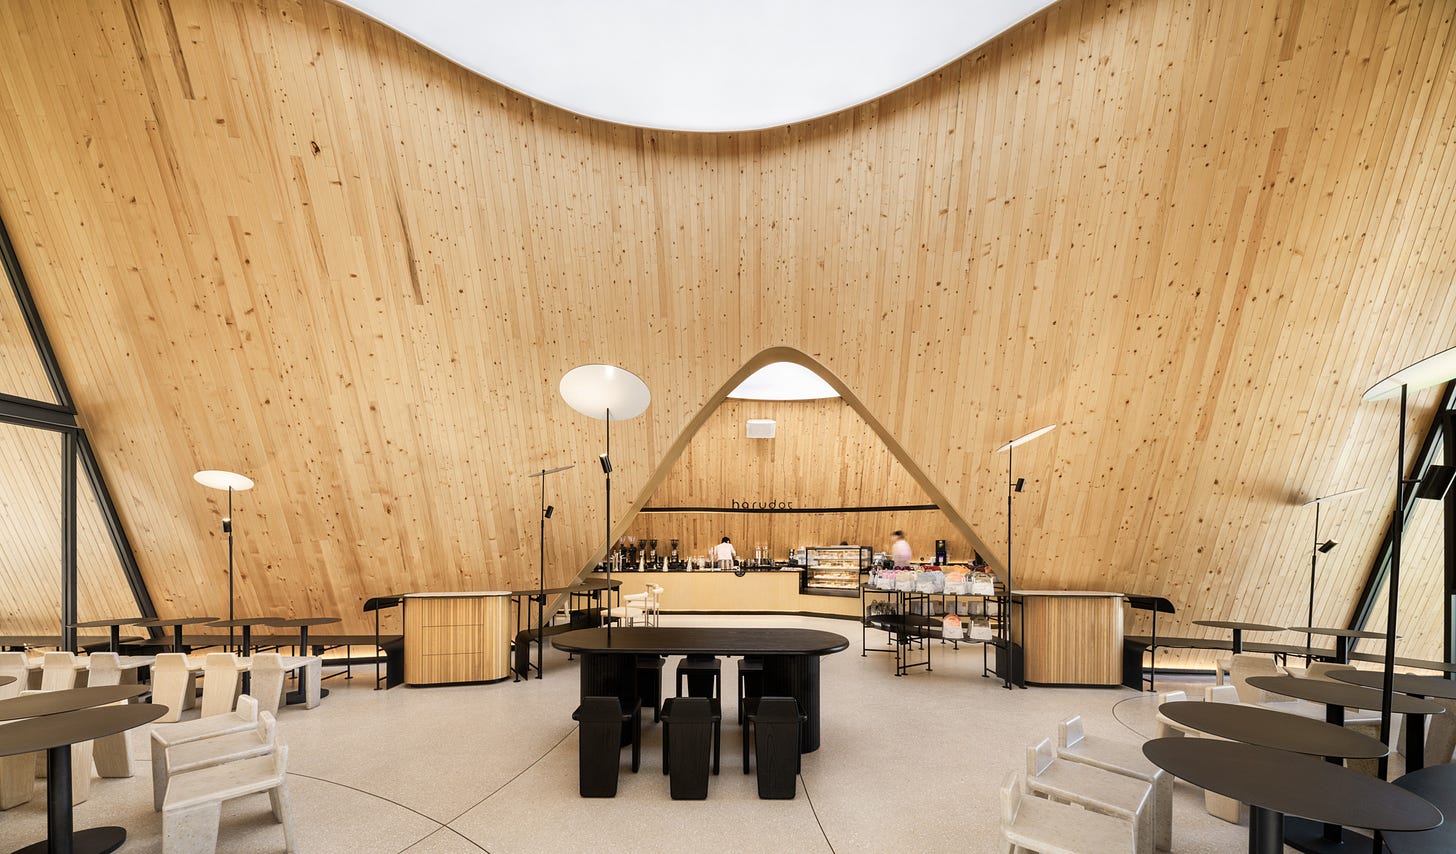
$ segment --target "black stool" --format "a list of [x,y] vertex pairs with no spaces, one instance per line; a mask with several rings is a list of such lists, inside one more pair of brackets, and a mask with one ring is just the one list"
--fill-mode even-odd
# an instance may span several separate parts
[[738,719],[741,725],[744,715],[744,700],[750,698],[757,698],[763,696],[764,672],[765,662],[763,656],[745,656],[740,659],[738,666],[737,691],[737,713]]
[[641,718],[641,704],[637,701],[630,712],[624,714],[618,697],[583,697],[582,704],[573,713],[572,718],[579,722],[579,792],[582,797],[614,797],[617,792],[623,725],[630,725],[632,752],[632,772],[637,773],[640,766]]
[[796,795],[796,776],[800,770],[801,750],[801,728],[807,717],[800,712],[796,699],[789,697],[764,697],[745,701],[747,714],[743,721],[743,765],[745,774],[749,773],[749,727],[753,726],[759,795],[760,799],[793,799]]
[[637,655],[635,665],[637,695],[643,707],[651,706],[653,710],[653,719],[656,723],[661,720],[662,702],[662,693],[661,680],[665,659],[658,655]]
[[[721,663],[715,656],[689,655],[678,665],[676,672],[677,682],[677,697],[721,698]],[[687,692],[683,692],[683,681],[686,676]]]
[[670,794],[672,799],[705,799],[707,795],[710,751],[712,774],[718,774],[721,742],[721,711],[718,701],[706,698],[679,697],[666,700],[662,713],[663,728],[663,773],[670,776]]

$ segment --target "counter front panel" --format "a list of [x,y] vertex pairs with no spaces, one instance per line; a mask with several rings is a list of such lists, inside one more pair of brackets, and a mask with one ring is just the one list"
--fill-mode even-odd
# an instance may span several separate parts
[[510,593],[505,592],[410,595],[404,597],[405,684],[412,686],[495,681],[509,677],[510,632],[512,617]]

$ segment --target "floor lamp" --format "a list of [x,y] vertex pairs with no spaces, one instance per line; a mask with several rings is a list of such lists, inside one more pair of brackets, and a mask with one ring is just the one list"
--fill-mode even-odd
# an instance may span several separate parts
[[540,478],[541,494],[540,541],[539,584],[534,598],[537,604],[538,615],[537,660],[537,678],[541,679],[543,675],[544,635],[544,606],[546,597],[544,579],[546,520],[551,517],[555,507],[546,504],[546,476],[574,468],[573,464],[554,468],[529,475],[532,478]]
[[1003,673],[1004,687],[1008,689],[1012,687],[1012,672],[1015,668],[1016,657],[1012,648],[1011,635],[1011,621],[1013,586],[1012,537],[1013,531],[1012,518],[1014,493],[1022,491],[1025,478],[1015,478],[1013,467],[1014,448],[1031,441],[1053,430],[1058,425],[1052,424],[1023,435],[1010,441],[996,449],[996,453],[1006,451],[1008,455],[1007,505],[1006,612],[1002,615],[1003,627],[1003,638],[1009,665]]
[[[1398,395],[1400,400],[1398,432],[1395,502],[1392,525],[1392,545],[1388,579],[1388,604],[1382,689],[1380,740],[1388,743],[1390,733],[1401,553],[1404,522],[1404,501],[1409,483],[1404,476],[1408,394],[1456,378],[1456,348],[1451,348],[1421,360],[1378,382],[1367,390],[1362,397],[1363,401],[1387,400]],[[1384,780],[1389,757],[1381,757],[1378,775]]]
[[588,364],[572,369],[562,377],[559,386],[560,395],[573,409],[587,416],[605,421],[606,447],[599,459],[605,479],[605,544],[603,559],[606,569],[606,596],[607,608],[604,614],[609,645],[611,641],[611,569],[610,552],[612,543],[611,498],[610,423],[634,418],[643,413],[650,403],[650,391],[641,379],[625,369],[603,364]]
[[[1306,626],[1315,627],[1313,612],[1315,597],[1317,563],[1319,555],[1328,553],[1338,544],[1332,540],[1321,543],[1319,538],[1320,510],[1322,504],[1352,496],[1366,491],[1365,486],[1354,489],[1319,497],[1307,502],[1303,506],[1315,505],[1314,536],[1311,557],[1308,610]],[[1306,635],[1307,641],[1306,665],[1312,660],[1312,647],[1313,635]]]
[[[222,470],[203,470],[195,473],[193,477],[196,482],[206,487],[221,490],[226,490],[228,495],[228,511],[222,522],[222,529],[228,538],[228,620],[235,620],[234,605],[234,537],[232,520],[234,492],[248,491],[254,487],[254,481],[244,475]],[[229,647],[235,649],[235,628],[229,626]]]

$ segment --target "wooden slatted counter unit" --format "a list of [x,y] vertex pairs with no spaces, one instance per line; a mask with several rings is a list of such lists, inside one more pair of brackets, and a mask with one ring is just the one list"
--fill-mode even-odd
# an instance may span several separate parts
[[1123,621],[1122,594],[1110,592],[1025,590],[1015,592],[1011,625],[1014,641],[1023,647],[1025,679],[1028,685],[1082,687],[1115,687],[1121,685],[1122,673]]
[[510,632],[512,621],[511,597],[508,591],[492,592],[426,593],[404,595],[405,683],[412,686],[497,681],[510,676]]

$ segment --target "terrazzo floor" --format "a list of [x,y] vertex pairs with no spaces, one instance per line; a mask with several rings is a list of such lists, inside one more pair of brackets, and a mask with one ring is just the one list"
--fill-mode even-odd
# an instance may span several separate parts
[[[997,679],[982,677],[982,648],[933,644],[932,670],[895,678],[889,653],[861,654],[861,628],[853,621],[790,617],[662,617],[665,625],[800,626],[834,631],[850,639],[850,648],[823,661],[821,750],[804,756],[796,800],[760,801],[753,776],[741,774],[739,729],[730,710],[724,727],[722,774],[711,779],[707,801],[671,801],[661,766],[661,726],[645,726],[641,773],[631,774],[626,753],[616,799],[581,799],[577,794],[577,732],[570,715],[578,698],[577,664],[548,649],[544,679],[473,686],[373,691],[372,668],[326,682],[332,693],[317,710],[287,708],[279,715],[279,732],[290,746],[289,778],[301,851],[317,854],[600,851],[871,852],[999,852],[999,786],[1007,773],[1025,765],[1025,747],[1055,734],[1058,721],[1080,713],[1089,732],[1137,743],[1153,734],[1156,696],[1123,689],[1004,689]],[[135,777],[93,781],[90,800],[75,809],[76,828],[118,823],[129,831],[124,852],[160,852],[161,816],[151,810],[147,729],[131,732]],[[1176,787],[1174,851],[1184,853],[1239,851],[1247,842],[1247,829],[1205,815],[1200,791],[1180,782]],[[219,852],[282,852],[283,830],[271,820],[266,796],[254,795],[224,805]],[[44,781],[30,804],[0,814],[0,852],[45,837]],[[1186,687],[1197,697],[1208,682],[1165,679],[1159,690]],[[724,665],[724,683],[732,690],[734,659]],[[669,686],[676,660],[668,660],[664,681]],[[871,647],[886,635],[869,632]]]

